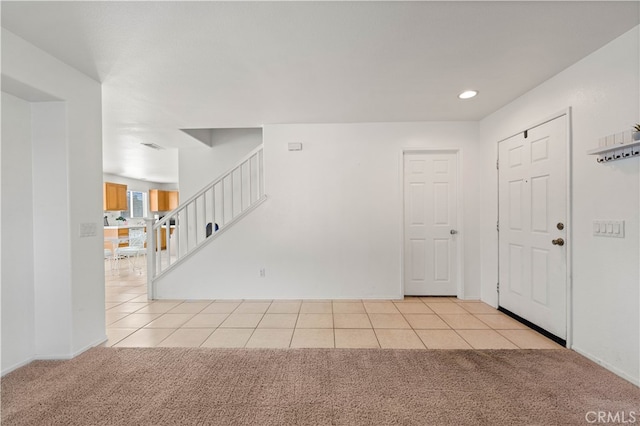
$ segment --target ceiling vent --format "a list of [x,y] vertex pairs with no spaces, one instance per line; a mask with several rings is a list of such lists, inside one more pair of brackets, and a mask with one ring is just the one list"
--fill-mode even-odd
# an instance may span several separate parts
[[154,143],[141,143],[141,145],[145,146],[152,149],[159,150],[163,150],[164,148]]

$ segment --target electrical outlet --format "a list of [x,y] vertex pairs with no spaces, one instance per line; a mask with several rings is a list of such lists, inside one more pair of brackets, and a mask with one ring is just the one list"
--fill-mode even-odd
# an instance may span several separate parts
[[266,275],[266,270],[265,268],[261,268],[260,271],[260,277],[265,277]]

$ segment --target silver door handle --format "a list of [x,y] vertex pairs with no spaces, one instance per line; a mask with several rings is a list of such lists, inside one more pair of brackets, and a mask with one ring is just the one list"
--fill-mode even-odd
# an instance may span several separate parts
[[458,233],[458,231],[454,229],[451,229],[450,232],[451,235],[454,235]]

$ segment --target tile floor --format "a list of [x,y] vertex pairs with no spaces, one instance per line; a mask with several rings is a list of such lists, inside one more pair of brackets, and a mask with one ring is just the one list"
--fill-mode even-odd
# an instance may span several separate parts
[[124,263],[118,273],[113,273],[106,266],[106,319],[108,340],[104,346],[127,347],[182,347],[313,348],[478,349],[563,349],[559,345],[480,301],[465,301],[449,297],[409,297],[402,300],[237,300],[190,301],[186,300],[148,301],[146,293],[146,275],[127,270]]

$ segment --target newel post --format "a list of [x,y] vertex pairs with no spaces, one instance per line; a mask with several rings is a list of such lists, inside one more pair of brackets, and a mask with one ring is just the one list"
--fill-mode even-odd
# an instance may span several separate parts
[[156,250],[153,226],[156,219],[150,218],[145,218],[146,228],[146,238],[147,282],[147,296],[149,300],[155,299],[155,295],[153,283],[153,278],[154,280],[156,270],[155,266],[156,262]]

